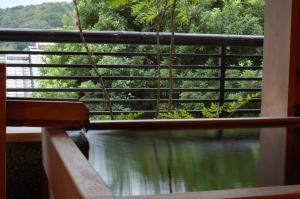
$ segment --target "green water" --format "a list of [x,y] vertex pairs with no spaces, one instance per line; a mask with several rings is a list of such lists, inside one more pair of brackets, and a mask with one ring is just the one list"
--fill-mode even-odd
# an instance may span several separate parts
[[224,139],[220,140],[214,139],[215,133],[210,132],[202,134],[198,131],[176,132],[159,132],[134,133],[103,131],[89,132],[87,136],[90,143],[90,162],[116,196],[142,195],[197,191],[246,187],[253,187],[257,185],[257,171],[259,155],[259,144],[257,136],[257,131],[253,133],[247,133],[248,137],[234,136],[240,131],[231,131],[226,134]]

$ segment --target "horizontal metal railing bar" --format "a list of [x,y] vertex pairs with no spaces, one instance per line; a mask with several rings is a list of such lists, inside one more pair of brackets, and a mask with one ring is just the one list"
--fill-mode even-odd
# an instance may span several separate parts
[[28,100],[32,101],[36,100],[37,101],[80,101],[79,99],[75,98],[48,98],[44,97],[46,98],[30,97],[7,97],[7,100]]
[[[177,103],[203,103],[214,102],[218,102],[218,99],[173,99],[172,102]],[[116,99],[118,100],[113,99],[111,100],[109,100],[113,103],[131,103],[142,102],[151,103],[155,103],[158,101],[155,99]],[[106,103],[107,101],[103,99],[83,99],[85,100],[80,100],[81,102],[88,103]],[[236,101],[239,99],[225,99],[224,102],[231,102]],[[260,99],[253,99],[248,103],[255,102],[259,102],[262,100]],[[160,99],[160,102],[163,103],[167,103],[168,101],[168,99]]]
[[[89,80],[98,81],[100,77],[94,76],[7,76],[7,79],[12,79],[33,80],[82,80],[80,81]],[[105,80],[156,80],[159,78],[155,77],[137,76],[103,76],[102,78]],[[221,78],[215,77],[174,77],[173,80],[178,81],[182,80],[189,81],[217,81]],[[263,79],[260,77],[257,78],[251,77],[248,78],[225,78],[225,81],[258,81]],[[165,81],[170,79],[167,77],[162,77],[161,80]]]
[[225,78],[225,81],[261,81],[262,79],[262,77],[251,77],[243,78],[232,77],[228,78]]
[[[255,99],[250,99],[252,100],[247,103],[256,102],[261,102],[261,98],[253,98]],[[239,100],[237,99],[225,99],[224,102],[233,102]]]
[[[0,54],[11,55],[59,55],[72,56],[72,55],[76,56],[80,55],[84,56],[88,56],[86,52],[72,51],[67,52],[59,51],[0,51]],[[157,56],[157,54],[153,52],[93,52],[94,57],[95,56],[112,56],[123,57],[144,56]],[[174,53],[174,56],[179,57],[177,56],[184,57],[219,57],[222,55],[216,54],[206,54],[186,53]],[[263,58],[263,55],[240,54],[226,54],[226,57],[231,58]],[[159,55],[164,56],[169,56],[169,53],[162,53]]]
[[[2,50],[1,49],[0,54],[13,55],[82,55],[87,56],[87,52],[73,51],[67,51],[69,52],[63,51],[8,51]],[[157,56],[157,54],[153,52],[93,52],[93,55],[98,56],[119,56],[123,57],[142,56]],[[206,57],[219,57],[222,55],[218,54],[209,54],[185,53],[174,53],[174,56],[188,56],[195,57],[199,56]],[[226,57],[233,58],[263,58],[263,55],[240,54],[226,54]],[[164,56],[169,56],[169,53],[162,53],[159,55]]]
[[261,88],[225,88],[224,90],[228,92],[237,92],[241,91],[242,92],[246,91],[251,92],[257,92],[261,91]]
[[287,127],[300,127],[300,117],[284,117],[280,118],[268,117],[256,117],[254,118],[226,118],[204,119],[193,119],[185,120],[187,119],[171,120],[130,120],[122,121],[118,120],[106,121],[93,121],[87,126],[90,130],[94,129],[98,130],[105,129],[135,130],[167,130],[190,129],[222,129],[245,128],[264,128]]
[[226,54],[226,57],[229,58],[263,58],[263,55],[248,55],[244,54],[246,55],[242,54]]
[[[133,111],[113,111],[114,116],[115,115],[126,114],[135,113],[139,113],[143,112],[145,114],[153,114],[157,111],[153,110],[137,110]],[[260,113],[261,110],[259,109],[240,109],[235,111],[238,113]],[[108,115],[111,113],[108,111],[90,111],[90,115]],[[194,113],[201,114],[202,110],[185,110],[188,112],[192,114]],[[160,112],[162,113],[166,113],[169,111],[165,110],[161,110]]]
[[[0,54],[11,55],[50,55],[71,56],[87,56],[87,52],[82,52],[76,51],[74,52],[70,51],[66,52],[60,51],[0,51]],[[147,56],[145,57],[153,56],[151,57],[157,56],[157,54],[153,52],[93,52],[94,57],[95,56],[108,56],[125,57],[142,56]],[[174,56],[179,57],[220,57],[220,55],[218,54],[206,54],[186,53],[174,53]],[[161,53],[160,55],[164,57],[169,55],[169,53]]]
[[[135,102],[144,103],[156,103],[157,101],[157,99],[116,99],[111,99],[110,101],[113,103],[137,103]],[[172,99],[172,102],[175,103],[203,103],[214,102],[218,102],[218,100],[216,99]],[[81,102],[86,103],[106,103],[107,101],[103,99],[83,99],[85,100],[80,100]],[[160,102],[163,103],[167,103],[168,101],[168,99],[160,99]]]
[[[62,68],[91,68],[91,65],[87,64],[42,64],[7,64],[7,67],[29,67],[48,68],[57,68],[55,67]],[[142,69],[148,68],[152,68],[152,69],[157,67],[157,65],[150,65],[144,64],[146,65],[139,64],[133,65],[135,64],[125,65],[127,64],[121,65],[111,65],[107,64],[109,65],[97,65],[98,68],[137,68],[139,69],[144,68]],[[173,68],[176,69],[220,69],[218,66],[214,66],[192,65],[174,65]],[[161,68],[168,68],[168,66],[166,65],[161,65]]]
[[[92,80],[96,81],[99,80],[99,77],[93,76],[7,76],[7,79],[14,79],[35,80]],[[159,78],[155,77],[137,76],[102,76],[103,80],[156,80]],[[172,79],[176,81],[181,80],[193,80],[212,81],[216,81],[220,79],[217,77],[175,77]],[[162,77],[161,80],[167,80],[170,78],[165,77]],[[244,79],[246,78],[241,78]]]
[[[93,88],[7,88],[7,92],[101,92],[102,90],[103,89]],[[105,89],[109,92],[136,92],[140,91],[147,92],[152,92],[157,91],[157,88],[107,88]],[[173,88],[174,92],[180,91],[181,92],[217,92],[220,90],[216,88]],[[225,91],[232,92],[245,92],[247,91],[252,92],[261,91],[261,89],[259,88],[226,88]],[[169,88],[162,88],[160,89],[163,93],[164,92],[169,90]]]
[[[105,103],[108,102],[104,99],[87,99],[67,98],[44,98],[24,97],[9,97],[6,99],[11,100],[37,100],[56,101],[80,101],[86,103]],[[156,99],[111,99],[110,101],[113,103],[132,103],[141,102],[154,103],[158,100]],[[181,103],[201,103],[201,102],[205,103],[210,102],[218,102],[218,99],[174,99],[171,101]],[[262,100],[259,98],[254,98],[256,99],[253,99],[249,102],[259,102]],[[239,100],[237,99],[226,99],[223,101],[227,102],[231,102]],[[160,102],[168,102],[168,99],[160,99]]]
[[[143,112],[143,114],[154,114],[155,112],[155,110],[135,110],[133,111],[113,111],[113,115],[127,114],[134,113],[139,113]],[[92,116],[99,115],[108,115],[111,113],[108,111],[90,111],[90,115],[94,115]],[[201,113],[201,110],[187,110],[188,112],[193,113]],[[161,111],[159,112],[161,113],[166,113],[169,111],[163,110]]]
[[[7,92],[102,92],[102,88],[7,88]],[[157,91],[157,88],[107,88],[105,89],[109,92],[138,92],[136,91],[152,92]],[[220,89],[210,88],[174,88],[174,91],[190,92],[194,91],[195,92],[216,92]],[[170,90],[169,89],[169,88],[162,88],[160,89],[162,92]]]
[[[68,98],[44,98],[26,97],[7,97],[8,100],[33,100],[60,101],[80,101],[86,103],[92,102],[99,103],[104,103],[108,101],[104,99],[86,99]],[[156,99],[112,99],[109,101],[114,102],[120,102],[124,103],[129,102],[155,102],[158,100]],[[183,102],[216,102],[219,100],[217,99],[174,99],[171,101],[176,102],[178,101]],[[168,99],[160,99],[161,102],[168,102]],[[231,99],[229,100],[233,100],[235,99]]]
[[225,69],[228,70],[261,70],[264,68],[261,66],[248,66],[250,67],[246,66],[248,67],[236,66],[226,66]]
[[[48,68],[57,68],[55,67],[62,68],[89,68],[92,66],[88,64],[37,64],[13,64],[9,63],[8,62],[7,67],[27,67]],[[155,68],[158,66],[156,65],[150,65],[144,64],[146,65],[138,64],[135,65],[133,64],[128,65],[124,64],[125,65],[97,65],[97,67],[102,68]],[[192,65],[174,65],[173,68],[176,69],[215,69],[217,70],[221,68],[217,66]],[[247,67],[237,66],[228,66],[224,69],[229,70],[261,70],[264,68],[260,66],[251,66]],[[168,66],[166,65],[161,65],[161,68],[168,68]]]
[[[0,41],[7,42],[47,42],[68,43],[66,42],[75,43],[81,43],[82,41],[80,37],[79,31],[75,30],[44,30],[22,29],[0,29]],[[263,36],[234,35],[214,34],[181,33],[175,33],[175,45],[218,45],[222,44],[234,46],[263,46]],[[139,32],[119,31],[121,32],[113,31],[84,31],[83,33],[87,42],[90,43],[106,43],[129,44],[156,44],[156,32]],[[160,43],[168,45],[170,44],[171,37],[171,33],[162,32],[160,35]]]

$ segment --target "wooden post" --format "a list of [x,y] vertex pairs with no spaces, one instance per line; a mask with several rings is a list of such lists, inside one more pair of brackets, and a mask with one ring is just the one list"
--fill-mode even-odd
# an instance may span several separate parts
[[[300,83],[300,48],[300,4],[299,0],[292,0],[291,19],[291,31],[290,54],[290,73],[289,90],[289,94],[288,115],[293,116],[300,116],[300,93],[299,89]],[[285,184],[299,184],[300,182],[300,133],[300,129],[289,128],[287,132],[286,162],[285,169]]]
[[[300,45],[299,40],[300,36],[299,21],[300,17],[299,15],[300,9],[298,0],[266,0],[265,23],[264,56],[264,70],[263,83],[262,106],[262,116],[266,117],[291,116],[299,115],[297,109],[297,104],[300,104],[300,91],[297,91],[300,85],[300,76],[297,76],[297,68],[300,68]],[[300,138],[295,129],[278,128],[276,129],[261,129],[261,146],[260,185],[265,186],[270,186],[288,184],[300,183],[300,173],[299,169],[300,163]]]
[[66,134],[63,129],[54,129],[44,128],[42,138],[42,146],[43,164],[48,181],[49,198],[62,199],[101,199],[108,198],[113,199],[112,194],[101,178],[93,168],[75,144]]
[[0,64],[0,198],[6,198],[6,188],[5,183],[6,185],[5,169],[6,165],[5,161],[6,139],[6,91],[6,73],[5,66],[4,64]]

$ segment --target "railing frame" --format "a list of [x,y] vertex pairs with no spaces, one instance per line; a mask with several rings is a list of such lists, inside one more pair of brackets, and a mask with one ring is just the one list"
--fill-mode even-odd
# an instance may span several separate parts
[[[67,43],[81,43],[82,41],[80,37],[79,31],[63,30],[43,30],[21,29],[0,29],[0,41],[5,42],[44,42]],[[184,33],[175,33],[175,45],[216,45],[220,43],[224,43],[225,45],[238,46],[262,46],[263,42],[263,36],[243,35],[210,34]],[[140,32],[120,31],[122,32],[114,31],[84,31],[83,33],[87,42],[90,43],[136,44],[156,44],[156,32]],[[160,43],[163,45],[170,45],[171,33],[161,32],[160,35]]]
[[[225,99],[225,93],[238,91],[245,92],[259,92],[261,88],[255,88],[233,89],[225,88],[225,81],[260,81],[262,78],[226,78],[226,70],[238,69],[236,70],[245,70],[245,67],[235,66],[226,66],[227,59],[236,58],[257,58],[261,59],[262,55],[252,55],[226,54],[226,47],[231,46],[238,46],[261,47],[263,44],[263,36],[235,35],[201,34],[175,33],[175,45],[184,45],[193,46],[197,45],[216,46],[219,48],[219,53],[213,54],[200,54],[194,53],[174,54],[177,56],[181,56],[189,58],[200,57],[205,58],[212,57],[219,60],[219,64],[215,66],[181,65],[175,65],[173,69],[217,69],[219,74],[218,77],[209,77],[205,78],[199,77],[192,78],[184,77],[175,77],[174,81],[190,80],[193,81],[215,81],[219,83],[218,88],[175,88],[175,92],[214,92],[218,93],[217,99],[198,100],[198,102],[212,103],[215,102],[220,106],[232,99]],[[43,42],[74,43],[81,43],[79,31],[59,30],[39,30],[17,29],[0,29],[0,42]],[[156,33],[150,32],[135,32],[95,31],[84,31],[85,37],[88,43],[134,44],[149,45],[156,45]],[[102,93],[102,89],[60,88],[8,88],[8,92],[98,92]],[[87,81],[85,80],[97,81],[98,77],[89,77],[81,76],[75,77],[55,76],[51,77],[43,76],[8,76],[7,79],[38,80],[68,80]],[[0,51],[0,54],[16,54],[41,55],[86,55],[86,52],[54,52],[32,51]],[[7,67],[55,67],[78,68],[89,68],[89,64],[62,65],[56,64],[8,64]],[[151,56],[155,57],[156,53],[138,52],[94,52],[95,57],[104,55],[128,57],[137,56]],[[146,77],[138,76],[134,77],[126,76],[103,76],[104,81],[125,80],[130,80],[153,81],[157,79],[156,77]],[[155,92],[157,88],[131,88],[127,89],[121,88],[107,88],[107,92]],[[147,68],[155,69],[157,65],[100,65],[97,67],[110,68]],[[122,113],[126,114],[137,112],[143,112],[147,115],[151,116],[156,112],[152,110],[133,110],[131,111],[114,111],[115,115]],[[171,36],[171,33],[160,33],[161,45],[169,45]],[[260,113],[257,109],[245,109],[238,110],[237,113]],[[108,115],[109,111],[91,111],[91,115]],[[142,102],[142,99],[127,99],[128,103],[133,103]],[[188,110],[193,114],[200,116],[202,110]],[[177,99],[173,99],[176,104],[182,103],[186,103],[186,100]],[[262,70],[261,66],[254,66],[250,69],[257,70]],[[169,88],[161,88],[161,92],[167,92]],[[120,103],[120,100],[112,100],[113,103]],[[161,103],[167,103],[166,99],[161,99]],[[105,100],[99,100],[98,103],[105,103]],[[162,53],[162,56],[168,56],[168,53]],[[161,66],[161,68],[167,68],[167,66]],[[169,78],[162,78],[163,81]],[[94,105],[97,102],[92,100]],[[149,100],[150,103],[156,103]],[[197,101],[193,100],[194,104]]]

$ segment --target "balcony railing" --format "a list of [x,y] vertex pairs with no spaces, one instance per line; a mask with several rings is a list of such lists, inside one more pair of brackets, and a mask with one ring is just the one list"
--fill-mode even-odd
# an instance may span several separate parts
[[[201,109],[213,103],[220,105],[237,100],[239,96],[244,96],[248,93],[261,92],[262,56],[263,36],[189,34],[175,33],[175,54],[173,72],[174,89],[173,104],[175,110],[185,109],[196,117],[202,117]],[[96,85],[98,78],[91,72],[91,66],[87,60],[87,54],[83,49],[78,31],[48,30],[27,30],[1,29],[0,34],[0,42],[6,42],[45,43],[43,50],[26,50],[18,51],[4,50],[0,51],[0,55],[28,56],[28,61],[19,62],[6,60],[8,70],[29,69],[30,74],[8,74],[7,81],[27,81],[31,83],[26,87],[8,86],[7,91],[8,95],[14,98],[59,100],[63,99],[83,101],[88,107],[94,119],[99,119],[101,115],[110,115],[105,105],[106,100],[101,97],[102,89]],[[144,118],[153,118],[155,111],[157,87],[157,79],[155,71],[157,66],[156,51],[156,33],[144,32],[105,32],[85,31],[85,37],[93,50],[97,65],[102,74],[113,105],[113,114],[144,112]],[[162,107],[160,112],[166,112],[166,105],[168,101],[168,51],[171,33],[160,33],[161,52],[161,101]],[[255,98],[237,111],[236,115],[257,116],[260,111],[260,98]],[[64,70],[70,72],[50,73],[51,69]],[[35,62],[37,58],[41,60]]]

